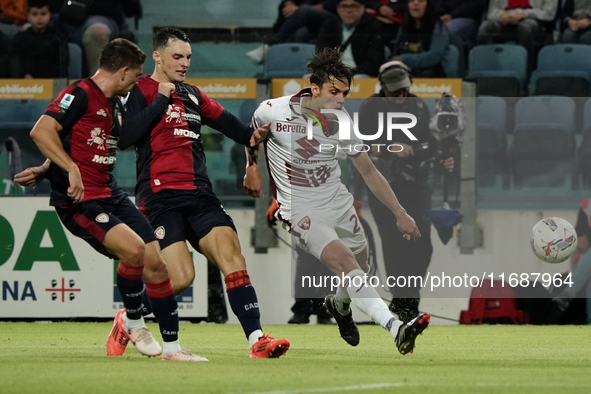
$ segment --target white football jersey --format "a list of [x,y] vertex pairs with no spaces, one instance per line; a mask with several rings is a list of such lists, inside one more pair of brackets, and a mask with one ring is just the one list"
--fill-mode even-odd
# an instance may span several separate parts
[[363,142],[351,133],[351,139],[339,141],[339,134],[327,135],[317,123],[313,123],[313,138],[308,140],[307,131],[308,119],[302,114],[300,103],[302,97],[311,97],[311,89],[305,89],[293,96],[286,96],[262,102],[253,115],[253,127],[257,128],[270,122],[270,132],[265,144],[265,152],[271,180],[271,186],[280,208],[280,218],[291,223],[291,213],[311,210],[322,211],[328,207],[333,208],[350,206],[354,199],[341,182],[340,177],[341,173],[336,153],[343,152],[352,157],[358,156],[363,149]]

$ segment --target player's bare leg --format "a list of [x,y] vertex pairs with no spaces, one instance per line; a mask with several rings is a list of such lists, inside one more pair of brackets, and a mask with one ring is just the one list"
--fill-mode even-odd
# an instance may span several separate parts
[[429,316],[421,314],[406,325],[393,316],[374,288],[369,285],[364,279],[364,271],[360,267],[358,260],[361,260],[362,266],[367,270],[366,256],[362,253],[356,256],[339,240],[334,240],[325,247],[321,254],[321,260],[339,276],[344,275],[345,279],[337,291],[337,295],[329,295],[326,299],[327,308],[335,318],[338,324],[341,335],[349,344],[356,346],[359,341],[359,335],[350,311],[350,303],[353,302],[357,307],[389,332],[395,340],[397,346],[402,355],[412,351],[416,336],[426,328],[429,322]]
[[256,293],[246,270],[245,260],[241,253],[240,244],[236,232],[229,226],[215,227],[204,237],[199,242],[199,248],[206,258],[215,264],[223,272],[229,302],[233,311],[240,321],[251,348],[250,358],[270,358],[282,356],[289,348],[289,342],[284,339],[276,340],[263,334],[260,322],[260,313]]
[[181,294],[190,287],[194,280],[195,276],[195,270],[193,260],[187,245],[186,241],[180,241],[170,245],[161,251],[162,256],[167,263],[168,272],[172,282],[175,293],[177,296]]

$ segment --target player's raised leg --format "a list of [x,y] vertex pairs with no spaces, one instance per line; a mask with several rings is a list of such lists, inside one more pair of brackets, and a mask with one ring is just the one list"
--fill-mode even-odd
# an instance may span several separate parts
[[239,241],[235,229],[225,226],[213,227],[213,229],[199,241],[199,248],[209,261],[214,262],[223,273],[229,302],[233,311],[239,319],[250,346],[251,350],[250,358],[271,358],[280,357],[289,349],[290,343],[285,339],[276,339],[263,334],[260,321],[260,314],[257,296],[246,269],[245,259],[242,255]]
[[[350,302],[354,303],[357,307],[390,333],[395,340],[399,352],[405,354],[412,351],[416,337],[428,326],[430,318],[428,314],[421,314],[406,324],[397,319],[392,315],[387,306],[381,299],[377,291],[364,280],[364,273],[352,252],[339,240],[333,240],[322,251],[321,260],[338,275],[344,274],[345,279],[335,296],[328,296],[326,302],[327,308],[335,318],[344,339],[354,347],[359,341],[359,337],[354,335],[355,328],[350,309]],[[364,255],[360,254],[361,261],[366,266]]]

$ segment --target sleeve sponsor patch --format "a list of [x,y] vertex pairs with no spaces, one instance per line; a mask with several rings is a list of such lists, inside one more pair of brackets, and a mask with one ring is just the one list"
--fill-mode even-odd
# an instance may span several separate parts
[[75,97],[74,95],[69,94],[65,94],[61,101],[60,102],[59,107],[68,110]]

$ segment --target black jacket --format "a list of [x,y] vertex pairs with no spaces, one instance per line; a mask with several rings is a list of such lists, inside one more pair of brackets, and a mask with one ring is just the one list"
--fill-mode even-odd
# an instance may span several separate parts
[[480,21],[487,9],[488,4],[488,0],[440,0],[439,5],[439,15],[450,14],[452,18],[456,18],[460,17],[467,18],[471,18]]
[[[349,42],[356,65],[355,73],[364,73],[374,77],[377,76],[380,65],[384,63],[384,44],[383,42],[380,23],[373,17],[365,13],[354,31]],[[343,27],[342,21],[339,17],[335,17],[326,21],[321,28],[319,39],[317,46],[317,51],[326,47],[336,47],[341,46],[343,37],[342,33]]]

